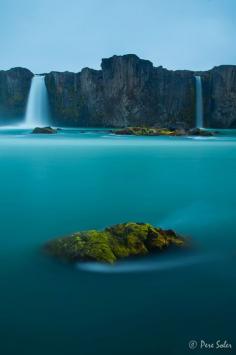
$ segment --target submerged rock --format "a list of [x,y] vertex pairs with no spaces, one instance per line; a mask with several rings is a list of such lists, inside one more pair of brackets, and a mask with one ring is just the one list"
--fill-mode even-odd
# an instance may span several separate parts
[[152,226],[151,224],[129,222],[129,223],[118,224],[107,228],[101,231],[93,230],[78,232],[66,237],[61,238],[51,241],[45,245],[45,251],[51,255],[58,257],[58,258],[72,262],[81,261],[95,261],[109,263],[113,263],[120,259],[130,257],[147,255],[151,253],[163,251],[173,246],[176,247],[182,247],[186,245],[186,240],[181,236],[172,230],[164,230],[160,228]]
[[51,127],[37,127],[31,132],[34,134],[53,134],[57,133],[58,129],[55,129]]

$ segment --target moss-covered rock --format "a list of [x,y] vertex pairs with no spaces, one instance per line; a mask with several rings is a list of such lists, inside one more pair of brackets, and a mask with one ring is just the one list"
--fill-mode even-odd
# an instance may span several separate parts
[[126,128],[113,130],[112,133],[120,135],[126,135],[145,136],[158,136],[163,135],[168,136],[172,136],[176,135],[176,131],[165,128],[159,128],[139,127],[128,127]]
[[125,135],[146,136],[185,136],[189,135],[206,136],[214,136],[217,132],[210,131],[203,129],[198,128],[190,129],[176,129],[158,128],[152,127],[154,128],[144,127],[127,127],[127,128],[111,130],[113,134],[121,135]]
[[143,256],[153,252],[165,250],[171,246],[178,247],[182,247],[186,245],[186,240],[181,236],[177,234],[172,230],[165,230],[155,227],[150,224],[129,222],[129,223],[118,224],[107,228],[101,231],[91,230],[88,231],[75,233],[70,236],[61,238],[51,241],[45,245],[46,252],[61,259],[73,262],[76,261],[94,261],[112,263],[120,259],[135,256]]

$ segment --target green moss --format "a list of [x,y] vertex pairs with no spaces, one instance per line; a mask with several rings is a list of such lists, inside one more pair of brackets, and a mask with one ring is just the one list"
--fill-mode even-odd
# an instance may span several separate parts
[[134,135],[139,136],[156,136],[161,135],[170,136],[175,135],[175,131],[170,130],[165,128],[157,128],[139,127],[129,127],[122,129],[114,130],[113,133],[118,134]]
[[159,251],[167,248],[172,245],[179,247],[185,245],[185,239],[178,235],[173,230],[162,230],[161,228],[157,228],[149,224],[129,222],[112,226],[102,231],[93,230],[76,233],[68,237],[60,238],[50,242],[46,246],[47,252],[59,258],[71,261],[81,260],[85,261],[90,260],[102,262],[113,263],[117,260],[131,256],[138,256],[146,255],[151,252]]
[[120,129],[111,131],[115,134],[124,135],[146,136],[185,136],[189,135],[208,136],[213,136],[217,133],[216,132],[212,132],[202,129],[195,128],[193,129],[188,129],[178,128],[171,130],[170,130],[166,128],[156,128],[134,127],[127,127],[129,128]]
[[108,233],[104,232],[99,232],[95,230],[80,233],[80,237],[83,242],[83,247],[80,251],[80,257],[81,255],[84,259],[91,260],[102,261],[112,263],[116,260],[116,258],[111,248],[110,242],[109,241],[110,237]]

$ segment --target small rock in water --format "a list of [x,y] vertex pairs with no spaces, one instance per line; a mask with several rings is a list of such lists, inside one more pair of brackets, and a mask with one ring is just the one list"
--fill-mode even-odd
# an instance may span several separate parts
[[130,257],[140,256],[144,256],[149,254],[158,253],[173,247],[181,248],[187,246],[187,240],[183,237],[172,230],[165,230],[151,225],[147,223],[140,223],[128,222],[108,227],[101,231],[93,230],[78,232],[66,237],[53,240],[45,245],[45,251],[51,255],[70,262],[85,261],[93,261],[109,263],[113,263],[118,260]]
[[190,129],[188,133],[189,135],[198,136],[214,136],[215,134],[214,132],[199,128],[192,128],[194,129]]
[[53,134],[57,133],[58,129],[55,129],[51,127],[37,127],[33,129],[32,133],[35,134]]
[[184,129],[186,128],[168,128],[146,127],[127,127],[125,128],[112,130],[111,133],[121,135],[125,135],[146,136],[186,136],[190,135],[197,136],[214,136],[215,132],[207,130],[200,128]]

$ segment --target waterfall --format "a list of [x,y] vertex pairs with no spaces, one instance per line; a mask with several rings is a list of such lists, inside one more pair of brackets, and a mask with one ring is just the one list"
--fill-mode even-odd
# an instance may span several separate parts
[[199,128],[203,128],[203,105],[202,90],[202,86],[201,77],[199,76],[195,76],[196,84],[196,127]]
[[41,75],[35,75],[32,79],[30,91],[27,104],[26,115],[24,126],[30,128],[38,126],[47,126],[50,120],[49,109],[47,89],[45,83],[45,76]]

